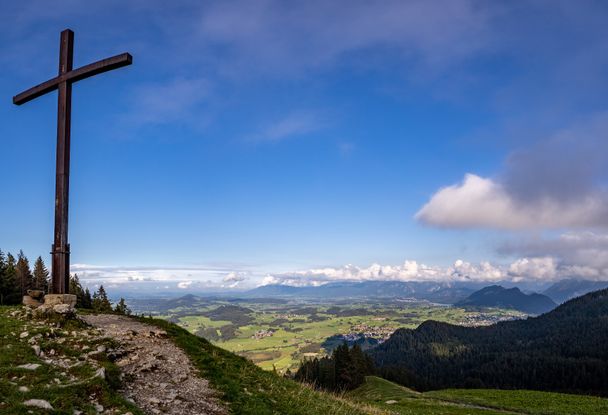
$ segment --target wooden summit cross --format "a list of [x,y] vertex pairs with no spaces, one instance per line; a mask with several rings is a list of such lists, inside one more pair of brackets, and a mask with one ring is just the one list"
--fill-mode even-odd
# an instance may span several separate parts
[[52,286],[51,293],[56,294],[64,294],[69,293],[70,247],[68,240],[68,213],[69,191],[70,145],[71,106],[72,84],[83,79],[131,64],[132,56],[126,53],[98,61],[73,70],[73,50],[74,34],[72,30],[67,29],[61,32],[58,76],[25,91],[13,97],[13,104],[20,105],[52,91],[58,90],[57,152],[56,157],[56,185],[55,208],[54,243],[52,247]]

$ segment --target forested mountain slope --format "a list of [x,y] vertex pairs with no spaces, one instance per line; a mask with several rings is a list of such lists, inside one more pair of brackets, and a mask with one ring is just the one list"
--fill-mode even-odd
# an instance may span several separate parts
[[508,289],[498,285],[493,285],[481,289],[473,293],[465,299],[454,305],[461,307],[492,307],[512,309],[531,314],[541,314],[550,311],[558,305],[552,300],[548,296],[536,293],[528,294],[523,293],[519,288],[515,287]]
[[548,313],[535,318],[499,323],[491,326],[474,328],[457,326],[428,320],[415,330],[399,329],[386,342],[371,350],[370,354],[382,375],[407,386],[422,390],[461,387],[474,387],[545,390],[589,393],[608,396],[608,298],[608,289],[590,293],[584,296],[571,300]]

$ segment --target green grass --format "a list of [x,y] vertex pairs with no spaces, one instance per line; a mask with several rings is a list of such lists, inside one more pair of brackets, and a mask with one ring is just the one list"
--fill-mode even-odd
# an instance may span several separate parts
[[[375,406],[380,409],[389,410],[396,414],[496,414],[555,415],[603,415],[608,414],[608,399],[596,397],[524,390],[488,390],[482,389],[460,390],[445,390],[419,393],[377,377],[370,376],[366,378],[366,384],[345,396],[357,402]],[[386,401],[396,401],[390,405]]]
[[[47,364],[35,354],[28,340],[33,336],[39,334],[43,336],[39,343],[43,351],[55,350],[57,357],[74,358],[83,354],[82,345],[92,350],[101,344],[112,346],[109,342],[102,340],[87,340],[69,335],[72,331],[80,333],[88,328],[76,320],[58,321],[53,324],[39,324],[34,320],[27,320],[11,317],[10,314],[20,308],[2,306],[0,310],[0,414],[71,414],[76,409],[88,414],[97,414],[90,401],[90,397],[106,408],[116,408],[121,414],[130,411],[135,415],[143,413],[115,391],[120,384],[118,368],[101,355],[98,362],[106,371],[106,379],[93,377],[95,370],[88,362],[75,367],[63,368]],[[25,407],[22,402],[31,399],[42,399],[47,401],[53,406],[54,411]],[[37,363],[41,365],[38,369],[32,371],[16,367],[27,363]],[[19,335],[27,330],[29,334],[28,338],[20,339]],[[19,392],[20,385],[29,388],[29,392]],[[69,383],[69,387],[61,386]]]
[[163,320],[142,318],[142,322],[155,325],[167,331],[170,338],[185,351],[204,377],[222,394],[222,399],[228,403],[231,413],[259,415],[269,414],[302,415],[327,415],[387,414],[387,412],[359,403],[355,403],[326,393],[322,393],[258,367],[246,359],[213,345],[209,342],[188,332],[182,328]]
[[504,414],[504,412],[496,411],[491,409],[473,408],[468,405],[458,404],[425,397],[421,394],[395,384],[386,380],[372,376],[366,377],[366,383],[359,388],[346,394],[345,397],[359,403],[370,405],[382,410],[390,411],[394,414],[403,414],[412,415],[416,414],[433,415],[493,415]]
[[446,390],[427,392],[424,396],[456,402],[464,402],[507,410],[523,412],[527,414],[540,415],[601,415],[608,414],[608,400],[598,397],[524,390]]

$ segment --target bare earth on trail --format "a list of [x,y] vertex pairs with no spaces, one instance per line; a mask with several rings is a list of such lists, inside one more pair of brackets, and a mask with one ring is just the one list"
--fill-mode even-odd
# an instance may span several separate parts
[[116,362],[124,375],[124,387],[123,394],[134,401],[136,405],[148,414],[202,415],[213,414],[226,414],[227,410],[219,402],[217,392],[212,389],[207,380],[201,378],[184,352],[166,337],[166,333],[160,329],[139,322],[124,316],[102,314],[81,316],[87,323],[104,331],[105,335],[114,339],[122,346],[114,352],[117,356]]

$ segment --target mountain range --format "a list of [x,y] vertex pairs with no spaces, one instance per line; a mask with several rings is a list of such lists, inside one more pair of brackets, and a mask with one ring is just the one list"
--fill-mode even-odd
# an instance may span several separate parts
[[534,293],[530,294],[524,294],[518,287],[508,288],[508,289],[498,285],[493,285],[481,289],[471,294],[469,297],[454,304],[455,306],[464,307],[492,307],[512,309],[524,312],[530,314],[541,314],[554,309],[557,305],[553,300],[546,295]]
[[548,296],[553,299],[556,303],[560,304],[568,300],[585,294],[597,290],[608,288],[608,281],[595,281],[576,279],[565,279],[555,283],[543,292],[543,294]]
[[297,287],[277,284],[261,286],[240,295],[246,297],[289,297],[310,298],[350,298],[357,297],[390,298],[400,297],[405,298],[414,298],[438,303],[451,304],[465,298],[476,289],[462,283],[446,282],[422,282],[414,281],[410,282],[394,281],[365,281],[363,282],[339,282],[329,283],[319,286],[311,286]]
[[[342,282],[332,282],[318,286],[294,286],[279,284],[273,284],[261,286],[248,291],[240,292],[236,295],[247,298],[279,297],[322,298],[355,298],[359,297],[384,298],[413,298],[447,304],[453,304],[465,299],[476,291],[484,288],[485,282],[476,281],[436,282],[428,281],[346,281]],[[572,278],[559,281],[548,287],[541,285],[528,284],[523,286],[526,290],[537,291],[544,289],[541,294],[548,297],[556,303],[560,304],[572,298],[600,289],[608,288],[608,281],[592,281]],[[513,284],[505,281],[499,283],[509,287]],[[519,295],[516,293],[504,293],[508,296]],[[225,292],[220,295],[235,295]]]

